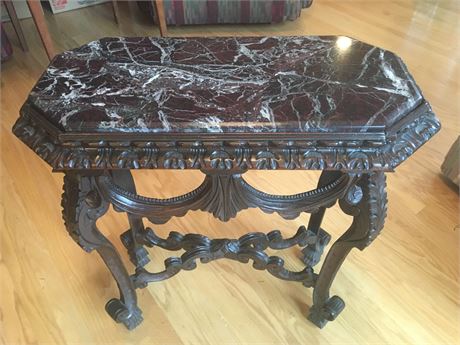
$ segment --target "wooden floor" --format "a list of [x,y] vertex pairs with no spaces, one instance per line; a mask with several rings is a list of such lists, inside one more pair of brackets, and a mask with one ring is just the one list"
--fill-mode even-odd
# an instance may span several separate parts
[[[311,291],[296,283],[280,281],[247,265],[223,261],[200,266],[196,271],[183,273],[166,282],[156,283],[139,292],[140,304],[144,311],[144,323],[132,333],[113,322],[104,312],[104,303],[117,294],[116,286],[96,253],[86,254],[67,235],[60,217],[61,174],[51,174],[48,166],[11,134],[11,128],[29,91],[47,63],[31,20],[24,20],[23,24],[31,52],[25,55],[16,45],[13,58],[1,67],[1,168],[0,341],[4,344],[248,344],[456,344],[460,343],[459,268],[459,201],[457,192],[443,182],[439,174],[442,159],[459,133],[460,95],[459,1],[338,1],[316,0],[311,8],[304,11],[298,20],[278,25],[232,26],[206,26],[169,29],[171,35],[284,35],[329,34],[348,35],[396,52],[404,59],[443,125],[442,131],[388,178],[389,211],[385,229],[379,238],[363,252],[352,251],[331,289],[346,300],[347,306],[336,321],[319,330],[306,320],[305,316],[311,303]],[[47,17],[58,51],[74,47],[100,37],[119,35],[158,35],[158,30],[147,22],[133,4],[121,4],[121,24],[115,25],[108,4]],[[275,215],[266,215],[257,210],[246,210],[229,223],[221,223],[203,212],[193,212],[157,228],[162,235],[168,231],[201,232],[214,237],[236,237],[249,231],[281,229],[284,234],[293,234],[299,225],[308,223],[308,214],[293,221],[285,221]],[[184,192],[196,187],[203,178],[199,172],[158,172],[138,172],[136,176],[142,193],[165,197]],[[250,172],[247,179],[261,189],[278,194],[300,192],[314,185],[317,174],[306,172]],[[127,228],[127,221],[119,214],[111,213],[100,222],[101,229],[121,250],[118,235]],[[335,238],[347,227],[351,219],[334,208],[328,212],[325,227]],[[290,267],[300,267],[298,248],[285,253]],[[166,254],[160,250],[152,251],[153,263],[150,268],[160,268]],[[9,37],[16,43],[11,27],[7,26]],[[129,265],[125,251],[122,258]]]

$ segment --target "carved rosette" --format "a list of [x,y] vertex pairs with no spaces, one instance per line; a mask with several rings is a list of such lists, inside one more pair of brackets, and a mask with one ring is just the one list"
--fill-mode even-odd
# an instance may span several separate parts
[[58,138],[59,130],[47,130],[24,110],[12,130],[16,135],[56,170],[117,168],[122,169],[150,169],[155,168],[221,170],[274,169],[337,170],[352,172],[391,171],[433,136],[440,128],[439,122],[428,107],[415,120],[394,133],[387,142],[366,141],[351,139],[347,141],[320,141],[294,140],[284,141],[250,140],[245,142],[208,140],[203,137],[199,140],[189,141],[185,140],[167,141],[118,141],[114,140],[94,141],[89,140],[59,142]]

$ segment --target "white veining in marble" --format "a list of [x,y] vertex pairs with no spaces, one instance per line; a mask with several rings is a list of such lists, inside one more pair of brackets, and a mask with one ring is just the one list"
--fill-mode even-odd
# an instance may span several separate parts
[[415,108],[423,100],[420,92],[401,60],[391,52],[348,38],[339,42],[340,37],[330,36],[320,37],[308,36],[304,37],[215,38],[105,38],[56,56],[31,93],[30,99],[53,123],[67,131],[217,132],[288,132],[381,131]]

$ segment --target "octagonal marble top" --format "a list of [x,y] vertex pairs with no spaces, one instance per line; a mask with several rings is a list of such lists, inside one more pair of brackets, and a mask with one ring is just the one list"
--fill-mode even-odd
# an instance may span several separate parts
[[302,37],[179,38],[104,38],[56,56],[41,77],[30,94],[27,103],[61,131],[72,132],[215,133],[223,132],[308,133],[328,132],[363,133],[382,133],[423,102],[422,95],[401,59],[391,52],[344,36]]

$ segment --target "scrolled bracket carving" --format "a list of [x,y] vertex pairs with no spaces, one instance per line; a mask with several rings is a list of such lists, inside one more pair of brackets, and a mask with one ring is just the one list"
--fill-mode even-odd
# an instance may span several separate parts
[[105,198],[111,202],[117,210],[128,212],[142,217],[146,217],[154,223],[159,224],[166,223],[172,216],[183,216],[190,210],[200,210],[209,212],[222,221],[226,221],[236,216],[239,211],[249,208],[260,208],[263,212],[270,213],[276,212],[285,219],[293,219],[297,217],[303,212],[315,212],[321,207],[330,207],[342,196],[353,177],[344,173],[336,180],[325,186],[308,192],[285,196],[268,194],[260,191],[251,186],[242,178],[241,174],[208,174],[200,186],[187,194],[167,199],[159,199],[143,197],[125,190],[114,183],[108,175],[98,177],[97,182],[99,187]]
[[347,241],[356,241],[356,247],[362,250],[367,246],[376,238],[383,228],[385,219],[387,214],[387,205],[386,178],[384,172],[376,172],[362,175],[358,181],[350,186],[344,198],[339,201],[340,206],[344,212],[355,217],[351,226],[357,230],[353,232],[353,239],[347,239]]
[[205,236],[197,234],[189,234],[183,235],[177,232],[171,232],[166,239],[159,237],[149,228],[140,239],[143,244],[149,246],[157,246],[169,250],[185,250],[181,257],[171,257],[165,260],[165,267],[163,271],[152,273],[139,266],[132,278],[136,287],[141,288],[145,287],[148,283],[168,279],[183,270],[194,270],[197,266],[197,259],[202,263],[208,263],[215,260],[225,258],[244,263],[253,262],[253,267],[258,270],[266,270],[274,276],[282,280],[299,281],[305,286],[310,287],[314,285],[316,277],[311,266],[308,266],[299,271],[293,271],[286,269],[284,260],[277,256],[270,256],[264,251],[268,248],[275,249],[284,249],[296,245],[303,246],[316,243],[318,239],[317,235],[301,226],[293,237],[284,239],[278,229],[266,234],[258,232],[249,233],[236,240],[228,239],[216,239],[212,240]]
[[70,235],[85,251],[90,252],[100,245],[96,232],[93,242],[91,236],[82,236],[80,228],[84,226],[91,228],[95,225],[97,219],[107,212],[108,204],[100,195],[96,188],[94,177],[89,177],[72,174],[66,174],[64,177],[63,192],[61,201],[62,211],[62,215],[66,228]]

